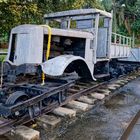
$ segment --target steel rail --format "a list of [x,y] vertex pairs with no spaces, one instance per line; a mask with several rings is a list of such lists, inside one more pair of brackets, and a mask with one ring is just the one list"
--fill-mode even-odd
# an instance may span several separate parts
[[[13,129],[13,131],[16,127],[16,126],[28,123],[29,122],[36,119],[36,118],[40,116],[37,116],[31,119],[29,115],[26,115],[20,118],[21,119],[14,120],[10,119],[12,120],[8,120],[8,119],[3,121],[3,123],[1,120],[0,125],[0,135],[2,135],[8,132]],[[42,110],[42,114],[41,115],[45,113],[49,113],[50,112],[57,107],[58,107],[58,103],[56,103],[52,105],[47,108],[43,108]]]
[[120,140],[126,140],[130,137],[129,136],[131,133],[136,124],[140,118],[140,109],[135,115],[127,127],[124,131],[120,138]]

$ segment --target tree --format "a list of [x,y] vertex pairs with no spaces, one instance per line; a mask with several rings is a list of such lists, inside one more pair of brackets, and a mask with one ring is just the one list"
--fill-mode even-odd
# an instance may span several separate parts
[[113,10],[114,13],[113,16],[114,17],[113,20],[115,24],[113,24],[114,26],[114,31],[119,32],[123,31],[122,30],[126,32],[126,30],[128,34],[131,35],[133,34],[133,31],[138,32],[135,34],[139,34],[137,29],[139,29],[139,25],[140,21],[139,23],[140,13],[140,0],[103,0],[102,3],[106,10],[109,11]]
[[133,32],[138,36],[136,37],[140,36],[140,31],[139,33],[140,27],[140,0],[133,0],[129,1],[130,2],[126,1],[127,6],[126,4],[125,17],[126,21],[125,23],[130,34],[134,33]]
[[66,10],[84,8],[93,8],[104,9],[110,12],[111,12],[112,9],[114,11],[113,20],[114,24],[113,25],[114,31],[121,33],[127,34],[127,32],[130,36],[134,31],[137,36],[139,36],[140,22],[139,17],[140,19],[140,0],[14,0],[16,1],[10,0],[0,0],[0,33],[2,34],[6,34],[15,26],[26,23],[26,24],[31,23],[39,24],[43,23],[43,15],[47,13]]
[[27,2],[25,1],[21,2],[17,0],[12,2],[9,0],[1,0],[0,3],[0,25],[3,25],[1,26],[0,27],[0,32],[3,34],[9,32],[11,28],[12,28],[17,25],[27,23],[40,23],[42,19],[41,17],[41,15],[42,17],[41,12],[36,3],[32,2]]

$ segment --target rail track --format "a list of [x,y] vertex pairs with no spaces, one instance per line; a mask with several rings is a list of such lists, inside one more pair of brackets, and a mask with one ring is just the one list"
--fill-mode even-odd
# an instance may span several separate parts
[[140,118],[140,110],[139,110],[132,119],[127,127],[124,131],[121,137],[120,136],[120,140],[126,140],[130,137],[129,136],[131,133],[136,124]]
[[[42,95],[44,96],[39,95],[30,100],[26,101],[22,102],[24,103],[14,105],[10,110],[14,111],[14,112],[18,110],[19,108],[21,109],[32,106],[40,101],[40,97],[42,99],[46,98],[49,92],[50,92],[49,96],[51,96],[59,92],[56,91],[60,90],[59,95],[62,94],[64,91],[65,90],[67,91],[65,96],[62,100],[62,96],[60,96],[59,96],[59,100],[55,102],[53,102],[46,106],[41,108],[41,109],[38,113],[37,111],[37,115],[28,115],[32,112],[29,112],[29,114],[27,114],[17,119],[7,119],[1,118],[0,121],[0,135],[2,135],[11,130],[15,128],[16,126],[28,123],[29,122],[32,120],[34,120],[41,115],[52,111],[57,107],[65,105],[71,101],[74,100],[78,99],[79,97],[85,95],[89,97],[90,97],[90,93],[97,92],[101,94],[105,94],[102,92],[110,87],[110,85],[114,85],[115,88],[119,87],[123,85],[127,82],[139,76],[139,72],[131,74],[122,76],[121,76],[117,79],[115,78],[108,81],[98,82],[87,82],[78,80],[76,81],[72,81],[69,83],[56,88],[53,88],[48,92]],[[114,95],[108,94],[104,96],[107,98],[112,96]],[[4,111],[4,115],[9,113],[9,108],[8,108],[6,113]],[[114,88],[110,88],[111,91],[116,89]],[[104,98],[102,99],[98,99],[100,100],[104,100]],[[116,85],[118,84],[119,86]],[[20,88],[22,88],[21,86]],[[61,97],[61,100],[60,98]]]

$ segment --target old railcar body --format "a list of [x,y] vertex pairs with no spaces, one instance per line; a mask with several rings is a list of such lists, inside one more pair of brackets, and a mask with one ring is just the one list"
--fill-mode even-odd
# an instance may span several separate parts
[[47,14],[44,18],[46,24],[42,25],[20,25],[12,29],[11,32],[9,44],[8,54],[2,68],[0,100],[0,115],[9,118],[19,118],[27,114],[32,118],[39,116],[43,110],[55,103],[57,107],[67,100],[67,91],[70,86],[74,84],[79,77],[88,81],[112,75],[118,76],[126,71],[118,61],[128,58],[131,48],[131,38],[114,33],[112,33],[112,14],[107,12],[96,9],[80,9]]

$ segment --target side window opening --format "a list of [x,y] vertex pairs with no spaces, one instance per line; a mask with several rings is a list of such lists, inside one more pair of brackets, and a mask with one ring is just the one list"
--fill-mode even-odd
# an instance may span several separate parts
[[12,34],[12,39],[11,48],[9,60],[12,62],[14,61],[14,57],[16,49],[17,39],[17,34]]

